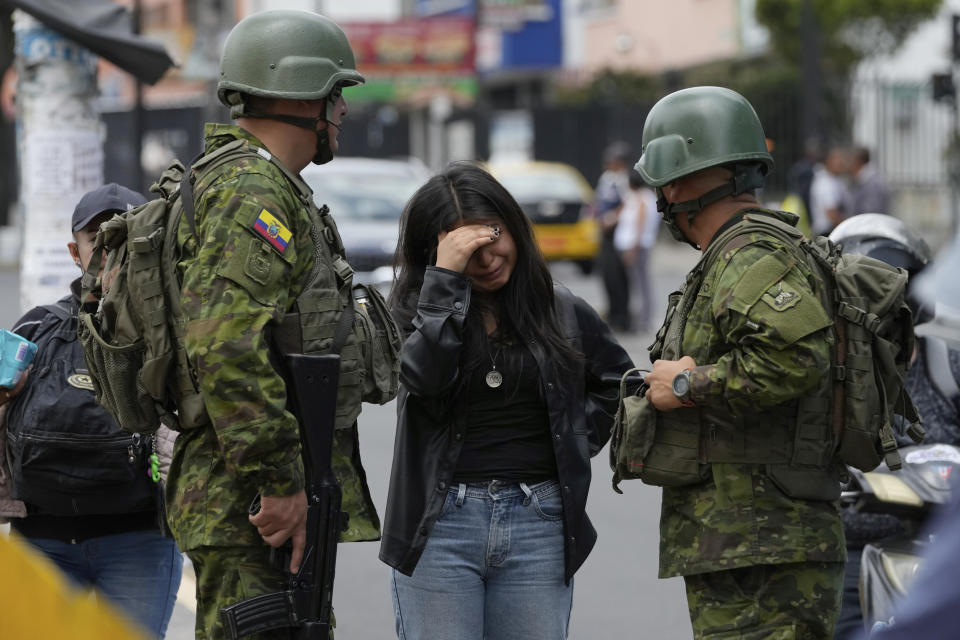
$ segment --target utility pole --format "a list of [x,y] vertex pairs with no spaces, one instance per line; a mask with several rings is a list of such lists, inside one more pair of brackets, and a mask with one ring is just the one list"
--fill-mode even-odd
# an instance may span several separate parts
[[19,78],[17,83],[19,177],[23,227],[20,285],[20,305],[23,310],[61,298],[71,281],[80,275],[65,246],[72,238],[70,223],[72,211],[83,194],[101,185],[103,180],[102,124],[94,104],[98,91],[96,71],[98,58],[88,50],[45,26],[28,14],[18,10],[14,12],[15,63]]
[[813,141],[820,147],[824,141],[823,137],[821,115],[822,90],[821,77],[821,41],[819,24],[813,6],[812,0],[803,0],[801,12],[801,26],[802,48],[801,58],[802,112],[802,129],[805,147]]
[[[145,115],[143,101],[143,82],[138,78],[134,77],[135,87],[135,101],[133,113],[133,126],[134,138],[133,142],[134,152],[134,190],[146,193],[150,186],[145,184],[142,158],[143,154],[143,141],[145,130]],[[132,19],[133,35],[140,36],[142,29],[142,17],[141,0],[134,0],[132,12]]]

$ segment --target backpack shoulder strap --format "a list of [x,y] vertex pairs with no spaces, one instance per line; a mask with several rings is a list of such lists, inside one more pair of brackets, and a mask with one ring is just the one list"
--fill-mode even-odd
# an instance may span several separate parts
[[57,317],[60,321],[64,321],[68,319],[74,314],[72,309],[64,299],[56,303],[48,305],[42,305],[41,308],[45,309],[48,313]]
[[181,203],[182,210],[186,218],[193,236],[197,238],[196,215],[192,182],[192,170],[183,174],[180,181]]
[[925,336],[923,340],[924,344],[924,354],[928,376],[935,389],[954,404],[960,396],[960,388],[951,368],[949,360],[949,347],[945,340],[934,336]]
[[708,274],[715,262],[730,246],[737,239],[754,232],[766,233],[790,245],[795,245],[803,238],[803,234],[794,228],[768,215],[749,213],[743,216],[743,220],[727,229],[712,241],[698,264],[698,268],[701,276]]
[[[244,156],[256,156],[272,163],[272,155],[264,149],[249,144],[246,140],[236,139],[206,155],[202,155],[191,163],[190,167],[183,173],[180,183],[181,207],[194,236],[197,236],[196,221],[195,196],[192,183],[204,174],[229,161]],[[289,180],[288,172],[280,165],[273,162]]]

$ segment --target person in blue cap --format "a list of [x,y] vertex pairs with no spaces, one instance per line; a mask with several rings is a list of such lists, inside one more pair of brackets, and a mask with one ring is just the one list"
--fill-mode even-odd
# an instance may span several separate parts
[[[0,395],[4,420],[0,429],[0,521],[9,520],[12,530],[50,558],[79,588],[94,589],[154,637],[164,637],[181,579],[182,557],[173,539],[164,533],[160,454],[172,447],[171,432],[162,430],[150,436],[125,432],[95,400],[94,389],[77,335],[80,278],[71,283],[71,293],[53,304],[32,308],[16,323],[12,331],[39,345],[25,384]],[[86,268],[100,224],[116,214],[146,203],[144,196],[113,182],[83,195],[72,215],[73,240],[67,244],[71,256],[81,270]]]

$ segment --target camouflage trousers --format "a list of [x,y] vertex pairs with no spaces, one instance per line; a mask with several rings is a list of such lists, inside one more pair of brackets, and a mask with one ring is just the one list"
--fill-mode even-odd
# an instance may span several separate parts
[[840,562],[807,562],[775,565],[763,565],[685,576],[688,604],[695,640],[825,640],[832,637],[841,602],[844,563]]
[[[286,589],[284,572],[272,566],[269,560],[269,547],[203,547],[187,552],[196,573],[197,593],[197,604],[195,634],[196,640],[221,640],[227,638],[219,616],[219,609],[254,596]],[[289,640],[292,636],[289,631],[283,629],[247,636],[253,640]]]

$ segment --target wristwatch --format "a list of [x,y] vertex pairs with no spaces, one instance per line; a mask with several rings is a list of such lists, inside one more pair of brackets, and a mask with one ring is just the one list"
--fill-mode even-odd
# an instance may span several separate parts
[[672,382],[672,389],[674,394],[683,406],[693,406],[694,404],[691,398],[691,383],[690,379],[691,373],[691,369],[684,369],[675,376]]

